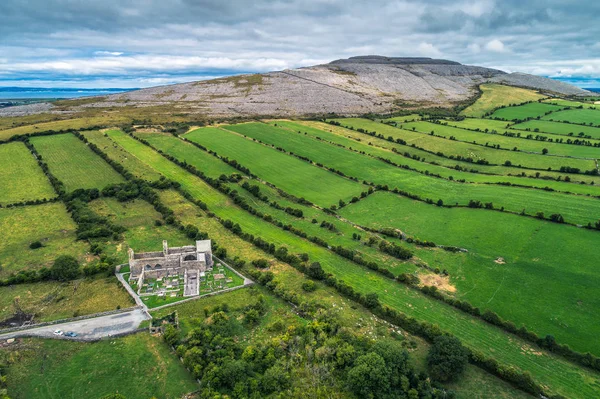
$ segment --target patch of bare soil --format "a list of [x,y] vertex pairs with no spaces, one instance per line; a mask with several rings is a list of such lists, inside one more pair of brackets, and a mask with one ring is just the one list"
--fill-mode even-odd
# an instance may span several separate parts
[[439,290],[440,290],[452,293],[456,292],[456,287],[451,284],[449,280],[449,276],[443,276],[436,274],[423,274],[419,275],[420,282],[426,286],[435,286]]

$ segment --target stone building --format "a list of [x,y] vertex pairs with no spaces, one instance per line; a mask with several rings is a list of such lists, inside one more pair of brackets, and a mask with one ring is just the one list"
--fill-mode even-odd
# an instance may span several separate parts
[[197,275],[213,267],[211,244],[211,240],[196,241],[196,245],[169,248],[166,239],[163,243],[163,250],[158,252],[135,253],[130,247],[129,252],[129,263],[131,274],[129,279],[150,278],[160,278],[165,276],[191,274]]

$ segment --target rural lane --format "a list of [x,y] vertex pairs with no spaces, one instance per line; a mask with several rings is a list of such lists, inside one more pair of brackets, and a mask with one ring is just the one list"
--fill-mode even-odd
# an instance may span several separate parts
[[[12,338],[25,337],[57,338],[53,331],[60,329],[64,332],[71,331],[77,333],[77,337],[68,339],[79,340],[89,340],[98,339],[115,335],[127,333],[137,330],[142,322],[150,318],[148,314],[142,309],[134,309],[132,311],[69,322],[28,329],[4,334],[0,334],[0,340],[4,340]],[[59,337],[64,339],[67,337]]]

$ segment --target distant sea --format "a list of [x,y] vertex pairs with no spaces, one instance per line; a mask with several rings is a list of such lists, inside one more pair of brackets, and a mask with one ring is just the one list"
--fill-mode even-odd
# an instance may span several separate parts
[[114,94],[127,91],[133,90],[135,89],[121,89],[117,88],[97,89],[58,88],[30,88],[8,87],[0,87],[0,99],[5,100],[42,99],[63,99]]

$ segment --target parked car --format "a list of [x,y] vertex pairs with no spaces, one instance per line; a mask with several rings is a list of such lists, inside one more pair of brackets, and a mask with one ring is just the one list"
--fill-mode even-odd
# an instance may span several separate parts
[[67,337],[77,337],[78,335],[77,333],[73,332],[70,331],[70,332],[65,333],[64,335]]
[[53,334],[59,336],[60,336],[64,335],[63,331],[59,329],[57,330],[55,330]]

